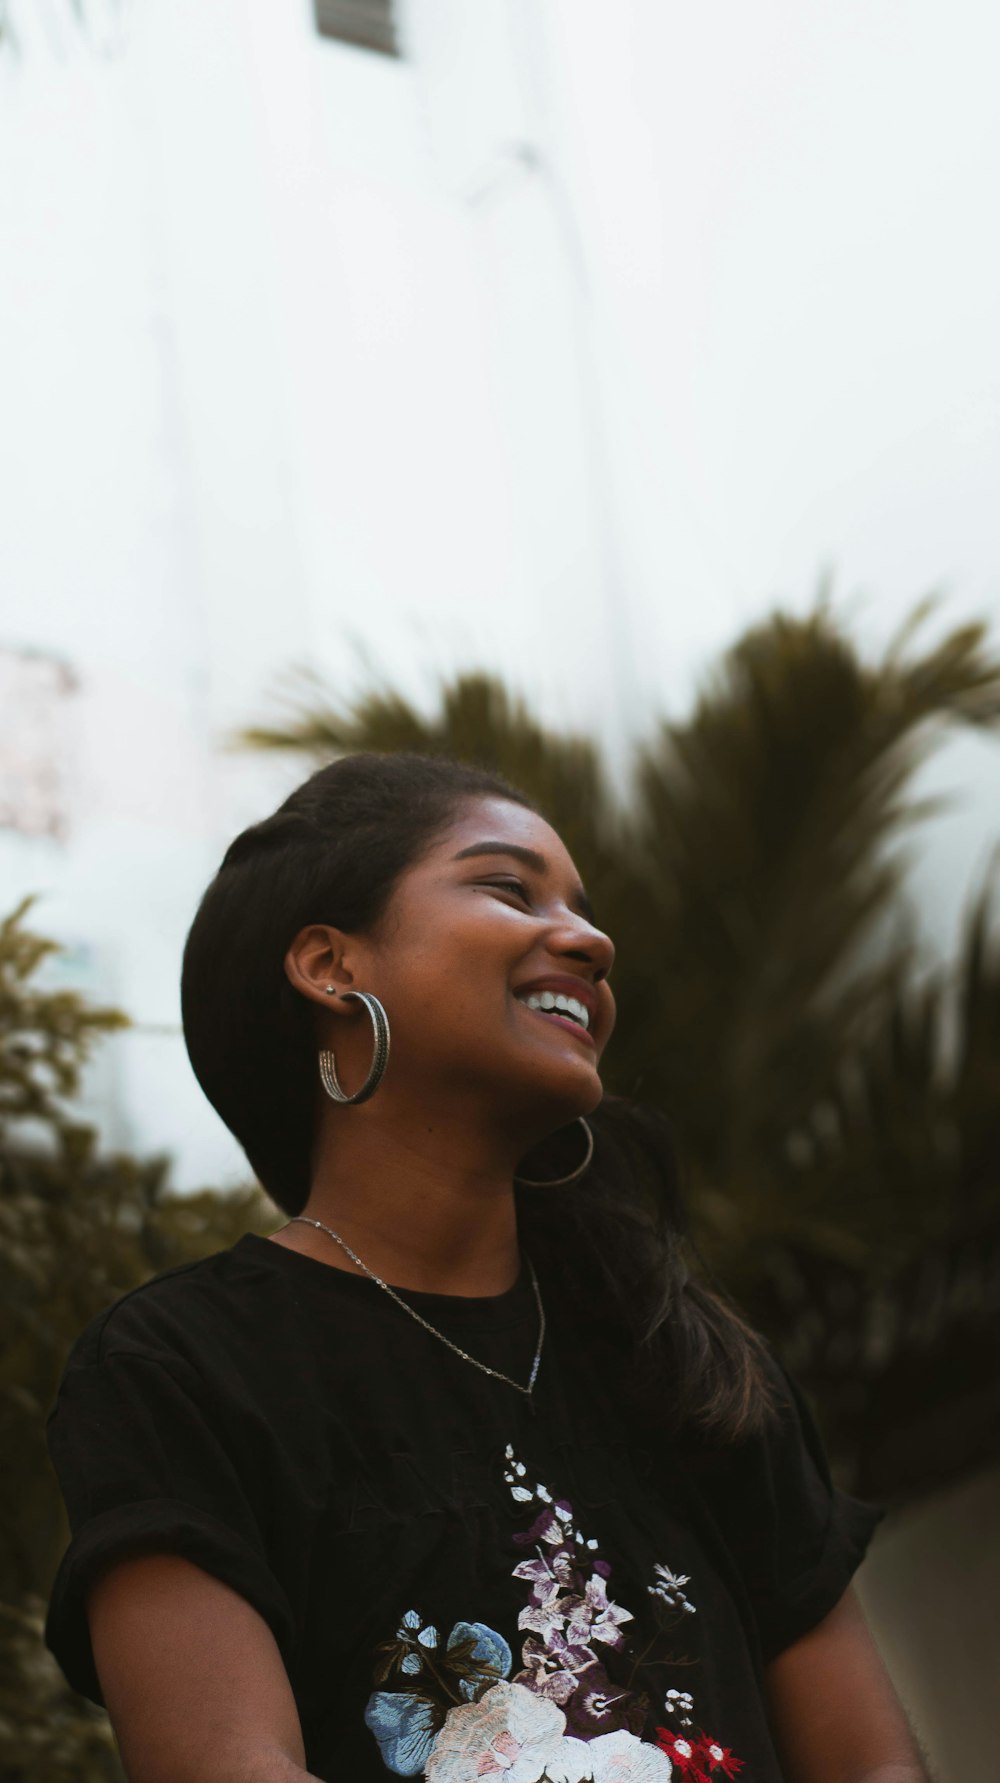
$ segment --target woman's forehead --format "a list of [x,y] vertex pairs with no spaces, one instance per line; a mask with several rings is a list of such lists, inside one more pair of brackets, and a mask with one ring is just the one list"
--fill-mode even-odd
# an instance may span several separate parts
[[570,858],[564,844],[558,834],[546,820],[536,812],[509,800],[489,797],[471,800],[460,811],[446,833],[439,838],[435,853],[453,857],[465,848],[488,843],[509,844],[530,849],[542,856],[547,866],[565,865]]

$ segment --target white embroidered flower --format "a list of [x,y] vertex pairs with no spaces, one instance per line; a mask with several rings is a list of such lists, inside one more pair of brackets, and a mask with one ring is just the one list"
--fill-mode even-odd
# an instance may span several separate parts
[[712,1743],[709,1747],[709,1753],[715,1763],[719,1763],[725,1756],[724,1750],[719,1745]]
[[562,1546],[565,1541],[565,1532],[560,1522],[554,1516],[549,1518],[545,1525],[537,1532],[540,1540],[551,1546]]
[[659,1748],[624,1730],[620,1730],[598,1736],[588,1743],[593,1769],[593,1783],[669,1783],[673,1768],[666,1754]]
[[549,1783],[592,1783],[593,1771],[590,1745],[586,1742],[567,1735],[560,1742],[555,1754],[547,1760],[545,1776]]
[[681,1574],[674,1574],[672,1570],[666,1566],[659,1563],[654,1563],[654,1571],[666,1586],[679,1589],[690,1582],[690,1576]]
[[654,1572],[657,1576],[656,1582],[646,1588],[649,1594],[660,1599],[672,1609],[691,1614],[696,1613],[695,1606],[689,1602],[685,1595],[683,1587],[690,1582],[689,1575],[674,1574],[670,1568],[659,1563],[654,1563]]
[[556,1705],[523,1686],[502,1681],[490,1687],[478,1701],[450,1708],[424,1770],[427,1783],[476,1783],[480,1779],[496,1779],[498,1783],[539,1783],[551,1759],[555,1759],[563,1739],[566,1718]]

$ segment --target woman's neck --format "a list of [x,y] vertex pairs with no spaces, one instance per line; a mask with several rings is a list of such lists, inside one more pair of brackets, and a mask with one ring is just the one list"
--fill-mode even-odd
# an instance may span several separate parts
[[[311,1190],[302,1214],[332,1228],[358,1255],[371,1271],[397,1287],[462,1296],[495,1296],[508,1290],[518,1277],[520,1263],[510,1138],[494,1138],[452,1121],[438,1127],[426,1117],[402,1125],[373,1107],[322,1121]],[[326,1233],[296,1223],[275,1236],[275,1241],[355,1274],[363,1273]]]

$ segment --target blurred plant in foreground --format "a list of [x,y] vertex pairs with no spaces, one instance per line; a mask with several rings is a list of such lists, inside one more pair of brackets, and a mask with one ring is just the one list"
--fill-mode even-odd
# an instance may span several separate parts
[[0,924],[0,1445],[5,1459],[0,1478],[0,1771],[5,1783],[99,1783],[122,1777],[106,1716],[69,1691],[41,1641],[44,1600],[67,1535],[59,1493],[45,1453],[44,1425],[68,1351],[84,1325],[121,1295],[157,1272],[231,1244],[243,1230],[268,1224],[268,1205],[256,1187],[228,1194],[171,1195],[164,1190],[166,1160],[100,1156],[94,1131],[74,1117],[72,1109],[88,1054],[101,1037],[127,1024],[122,1014],[89,1006],[76,992],[44,986],[43,966],[57,948],[24,927],[29,900]]

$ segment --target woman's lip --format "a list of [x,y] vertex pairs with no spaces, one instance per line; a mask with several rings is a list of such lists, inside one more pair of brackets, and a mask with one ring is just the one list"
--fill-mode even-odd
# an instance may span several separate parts
[[528,1009],[528,1005],[522,1002],[522,1007],[541,1018],[558,1023],[592,1048],[594,1044],[592,1036],[580,1024],[569,1018],[560,1015],[555,1011],[545,1011]]

